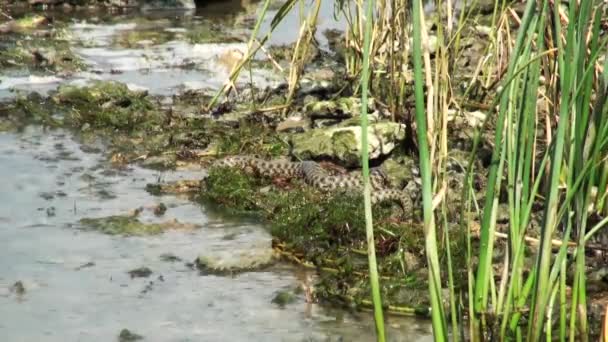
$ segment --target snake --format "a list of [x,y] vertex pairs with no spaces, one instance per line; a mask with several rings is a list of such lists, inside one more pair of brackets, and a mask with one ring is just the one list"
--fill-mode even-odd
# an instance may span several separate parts
[[[280,177],[301,179],[310,186],[324,192],[334,192],[338,190],[362,190],[364,185],[361,172],[354,171],[347,173],[334,175],[329,173],[317,162],[308,160],[304,161],[274,160],[267,160],[254,156],[247,156],[237,155],[219,159],[214,162],[212,167],[229,168],[235,168],[254,175],[271,178]],[[385,172],[380,167],[370,168],[371,200],[372,204],[388,201],[396,202],[404,209],[411,207],[411,197],[404,191],[390,186],[390,182]]]

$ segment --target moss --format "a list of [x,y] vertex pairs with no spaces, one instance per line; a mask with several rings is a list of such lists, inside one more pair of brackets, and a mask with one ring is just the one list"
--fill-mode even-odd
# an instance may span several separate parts
[[[355,303],[370,299],[367,276],[366,236],[362,197],[358,194],[349,192],[330,194],[322,193],[310,187],[302,186],[297,182],[280,186],[233,169],[212,169],[206,182],[205,197],[232,210],[257,212],[270,221],[272,235],[285,244],[285,249],[304,260],[312,262],[322,270],[334,270],[321,273],[321,280],[317,287],[317,297],[321,299],[349,298]],[[403,251],[408,251],[415,255],[424,255],[424,237],[421,227],[413,227],[403,222],[395,215],[399,212],[394,205],[374,205],[376,249],[380,274],[388,279],[383,281],[386,304],[415,306],[426,305],[426,278],[419,276],[416,269],[410,270],[410,261],[405,259]],[[423,289],[414,294],[413,289]],[[288,192],[280,188],[288,186]]]
[[242,42],[242,39],[228,35],[226,30],[219,25],[214,25],[207,23],[203,23],[192,28],[188,30],[186,34],[186,38],[189,42],[193,44],[216,43],[221,43],[223,44],[233,42]]
[[131,278],[146,278],[152,275],[153,271],[149,268],[145,266],[128,271],[127,273],[130,275]]
[[6,35],[4,42],[3,48],[0,48],[0,66],[4,68],[22,69],[26,67],[29,71],[74,72],[85,69],[85,65],[81,59],[72,50],[69,41],[65,38],[67,31],[62,28],[55,27],[50,33],[49,37],[30,35],[25,39],[23,34],[14,34]]
[[277,292],[271,302],[274,304],[278,305],[280,308],[284,308],[286,305],[291,304],[296,302],[297,298],[293,292],[293,291],[286,290],[282,290]]
[[230,168],[210,168],[208,176],[205,180],[205,186],[201,194],[204,199],[210,200],[222,206],[235,211],[253,211],[261,209],[257,202],[257,186],[259,186],[259,182],[243,172]]
[[30,93],[26,95],[22,94],[18,94],[12,102],[0,105],[0,130],[19,130],[30,124],[37,124],[47,126],[56,127],[61,126],[62,122],[60,118],[53,115],[56,111],[55,105],[37,93]]
[[282,137],[264,125],[254,123],[250,123],[242,120],[237,128],[228,130],[224,127],[217,125],[211,128],[212,133],[218,137],[218,152],[221,154],[231,155],[238,154],[255,154],[268,157],[275,157],[287,154],[289,145],[282,139]]
[[160,255],[160,260],[166,262],[180,262],[183,260],[180,258],[170,253],[165,253]]
[[129,342],[141,340],[143,339],[143,336],[142,336],[138,334],[134,333],[127,329],[122,329],[119,334],[118,339],[119,342]]
[[[291,142],[293,146],[293,155],[304,160],[326,157],[337,159],[341,161],[346,165],[351,166],[359,165],[360,161],[360,137],[361,128],[358,126],[339,126],[341,127],[323,128],[317,128],[301,134],[291,136]],[[403,140],[405,136],[404,126],[393,122],[379,122],[371,124],[368,128],[368,143],[370,151],[370,158],[377,158],[380,154],[384,155],[390,153],[398,142]]]
[[109,217],[95,218],[84,218],[79,221],[83,229],[99,231],[105,234],[114,235],[124,235],[128,236],[151,235],[159,234],[166,230],[162,224],[146,224],[139,221],[136,217],[128,216],[107,216]]
[[69,111],[65,115],[65,122],[71,126],[80,127],[87,124],[94,128],[109,128],[123,130],[145,130],[161,124],[164,118],[159,112],[154,110],[154,106],[144,93],[129,90],[125,84],[109,81],[98,81],[89,86],[83,87],[68,85],[59,86],[58,92],[53,98],[55,102],[70,107]]
[[118,35],[114,37],[113,41],[113,45],[117,47],[126,48],[131,48],[140,47],[145,42],[150,42],[155,45],[165,43],[175,38],[176,35],[174,33],[161,30],[154,30],[150,31],[144,30],[139,30],[137,31],[125,31]]
[[[360,116],[361,106],[360,98],[352,97],[345,97],[332,100],[315,101],[304,105],[303,111],[309,115],[329,115],[338,117],[343,116],[352,117],[356,117]],[[369,101],[368,108],[369,112],[373,112],[375,105],[374,100],[372,97]]]

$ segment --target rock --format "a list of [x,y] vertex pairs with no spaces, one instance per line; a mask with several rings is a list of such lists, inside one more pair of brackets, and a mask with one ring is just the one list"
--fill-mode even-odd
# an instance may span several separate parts
[[309,119],[298,116],[292,116],[283,121],[277,125],[276,130],[277,132],[296,133],[301,133],[305,131],[310,127],[311,123]]
[[129,271],[127,272],[130,276],[132,278],[146,278],[150,276],[153,272],[150,268],[143,266],[145,267],[140,267]]
[[479,111],[476,111],[472,112],[466,112],[465,114],[465,118],[470,127],[480,127],[483,123],[484,122],[486,117],[486,113]]
[[79,221],[79,227],[84,230],[95,230],[110,235],[137,236],[151,235],[160,234],[168,230],[191,230],[199,228],[201,226],[185,223],[181,223],[174,219],[159,223],[146,223],[140,222],[135,216],[117,215],[97,218],[84,218]]
[[297,298],[293,292],[283,290],[277,292],[271,302],[277,305],[281,308],[283,308],[287,305],[296,302]]
[[12,292],[16,294],[17,296],[21,296],[25,294],[26,291],[22,281],[16,281],[10,288],[10,292]]
[[424,266],[424,259],[420,256],[414,253],[406,251],[404,251],[403,254],[403,259],[406,267],[409,272],[415,271],[418,270]]
[[18,20],[12,20],[8,22],[4,23],[0,25],[0,34],[9,33],[21,32],[37,28],[50,22],[50,19],[44,16],[34,15],[36,16],[27,16]]
[[31,5],[54,5],[58,4],[63,1],[61,0],[30,0],[27,2]]
[[402,157],[397,160],[391,158],[385,161],[382,165],[382,169],[386,174],[389,180],[392,185],[398,188],[402,188],[407,185],[411,181],[419,181],[419,174],[418,167],[415,161],[411,158],[406,157]]
[[[423,50],[425,47],[427,48],[429,53],[433,54],[436,52],[438,44],[438,40],[436,36],[429,34],[428,36],[428,40],[423,42]],[[413,38],[410,38],[410,50],[413,50]]]
[[336,74],[331,68],[327,67],[324,68],[316,69],[306,74],[305,77],[312,79],[310,80],[321,81],[332,81],[334,78]]
[[250,112],[232,111],[225,113],[220,116],[216,119],[217,122],[229,127],[234,128],[238,128],[243,120],[247,118],[250,114]]
[[485,120],[487,114],[481,111],[465,112],[460,112],[456,110],[450,109],[448,112],[448,121],[454,123],[454,125],[461,126],[465,124],[473,128],[480,127]]
[[[361,130],[360,126],[345,126],[347,127],[325,128],[314,129],[306,133],[295,135],[291,137],[291,143],[293,148],[292,154],[298,158],[304,160],[323,158],[328,158],[341,161],[346,166],[360,166],[361,144]],[[380,122],[368,125],[368,148],[370,161],[371,160],[390,154],[397,144],[405,138],[405,125],[392,122]]]
[[192,10],[196,8],[194,0],[151,0],[145,1],[142,5],[142,10],[150,10],[169,9],[188,10]]
[[223,249],[212,251],[206,251],[200,255],[196,260],[196,265],[199,270],[204,273],[217,274],[230,274],[259,269],[273,262],[274,255],[270,240],[264,239],[252,243],[241,250],[230,249],[228,250]]
[[167,169],[174,168],[176,161],[177,157],[173,154],[170,155],[152,156],[145,159],[141,164],[144,167],[152,169],[164,170]]
[[234,48],[235,49],[230,49],[217,56],[216,60],[219,65],[224,68],[227,73],[230,73],[239,63],[245,56],[244,52],[238,49]]
[[[305,105],[303,109],[307,116],[314,118],[326,118],[343,119],[356,117],[360,115],[361,111],[361,100],[357,97],[345,97],[332,100],[310,102]],[[376,109],[374,98],[370,98],[368,102],[368,113],[373,113]]]
[[123,8],[138,7],[142,1],[140,0],[110,0],[108,4],[113,7]]
[[474,28],[480,36],[484,37],[488,37],[490,36],[492,32],[492,28],[488,26],[482,25],[475,25]]
[[121,342],[130,342],[140,340],[144,337],[140,335],[132,332],[127,329],[122,329],[120,333],[119,332],[118,341]]
[[160,204],[154,207],[154,211],[153,211],[156,216],[162,216],[166,212],[167,208],[165,204],[161,202]]
[[182,261],[182,259],[170,253],[163,253],[165,254],[161,254],[160,257],[161,261],[168,262],[178,262]]

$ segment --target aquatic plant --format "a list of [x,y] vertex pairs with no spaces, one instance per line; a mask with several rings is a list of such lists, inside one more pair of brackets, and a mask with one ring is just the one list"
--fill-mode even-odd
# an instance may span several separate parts
[[[451,4],[440,2],[437,7],[438,13],[432,20],[436,34],[431,40],[421,1],[338,2],[337,7],[347,18],[348,28],[345,58],[348,76],[361,79],[350,88],[361,96],[362,162],[364,178],[368,177],[368,157],[365,151],[368,91],[390,107],[394,120],[405,121],[416,135],[422,183],[423,226],[428,272],[428,292],[435,337],[437,341],[466,339],[483,340],[495,335],[502,340],[586,339],[592,331],[587,316],[588,301],[585,251],[594,235],[608,222],[606,205],[608,124],[605,101],[608,90],[608,62],[600,60],[606,49],[606,39],[600,37],[603,9],[597,1],[563,4],[546,1],[527,1],[521,17],[505,3],[496,1],[491,8],[490,26],[486,28],[484,53],[476,60],[461,91],[453,87],[455,69],[465,48],[464,30],[472,15],[475,3],[464,6],[455,22]],[[453,198],[448,167],[450,161],[449,134],[459,127],[449,123],[450,111],[455,106],[457,116],[464,116],[466,108],[483,108],[482,124],[473,124],[470,154],[459,201],[448,203]],[[369,284],[379,340],[384,340],[381,293],[383,278],[377,271],[390,264],[376,258],[374,250],[377,245],[374,235],[381,227],[373,227],[369,188],[364,188],[359,216],[363,214],[366,230]],[[335,237],[325,224],[330,218],[304,211],[304,204],[295,206],[303,216],[297,218],[313,227],[313,236],[323,245]],[[491,149],[483,197],[475,193],[474,180],[483,170],[476,169],[482,146]],[[334,271],[355,284],[354,259],[343,257]],[[414,92],[415,116],[402,116],[411,88]],[[272,29],[297,2],[293,0],[286,2],[273,21]],[[295,89],[302,61],[294,58],[290,89]],[[450,224],[449,213],[460,212],[458,225]],[[305,244],[278,228],[274,234]],[[304,42],[311,29],[303,25],[299,42]],[[517,22],[515,40],[511,36],[513,19]],[[499,231],[499,215],[506,216],[500,221],[506,232]],[[538,248],[529,247],[530,241],[538,241]],[[345,291],[335,295],[346,297],[353,293]],[[248,53],[247,60],[257,50],[257,46]],[[323,288],[331,292],[331,284]]]

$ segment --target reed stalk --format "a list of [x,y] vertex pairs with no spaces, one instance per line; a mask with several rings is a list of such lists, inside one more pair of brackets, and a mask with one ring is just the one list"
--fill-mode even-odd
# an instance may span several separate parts
[[365,18],[365,24],[363,52],[363,68],[361,76],[361,113],[360,117],[361,127],[361,158],[363,182],[364,186],[363,192],[364,198],[364,209],[366,232],[366,236],[368,251],[368,262],[373,305],[374,307],[374,315],[377,337],[377,341],[385,342],[385,334],[383,312],[375,250],[375,242],[373,228],[373,221],[371,203],[371,190],[369,174],[368,127],[368,120],[367,116],[368,104],[368,89],[370,70],[370,52],[372,29],[374,0],[368,0]]
[[446,341],[448,334],[441,293],[440,263],[438,253],[435,220],[433,209],[432,177],[430,165],[429,143],[427,133],[427,117],[425,109],[423,86],[426,82],[423,76],[423,54],[422,50],[423,34],[423,14],[421,0],[414,0],[412,13],[413,17],[413,52],[414,72],[417,134],[419,149],[419,160],[422,183],[423,210],[426,253],[429,270],[429,292],[431,303],[432,323],[434,336],[436,341]]

